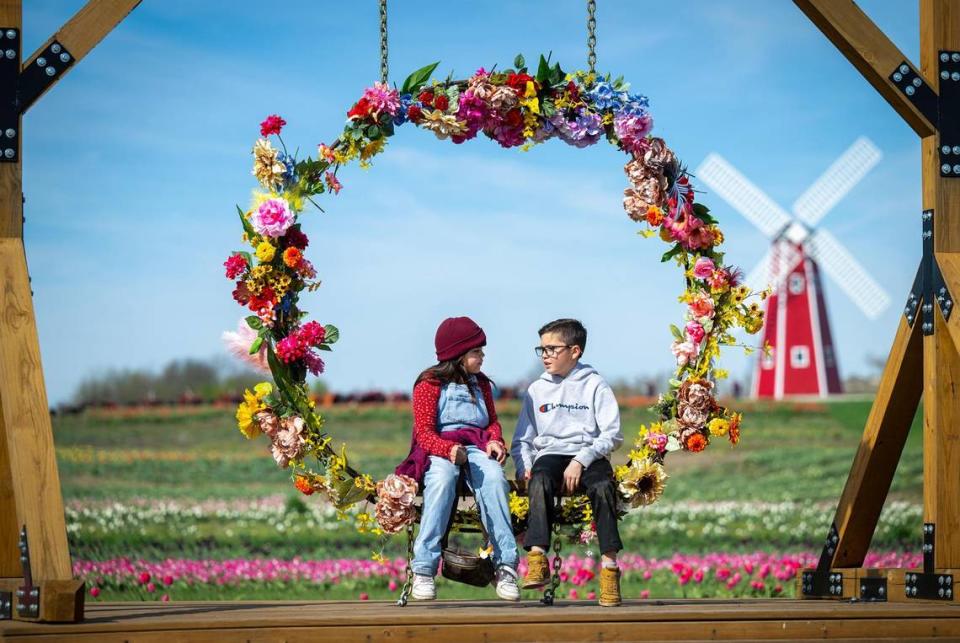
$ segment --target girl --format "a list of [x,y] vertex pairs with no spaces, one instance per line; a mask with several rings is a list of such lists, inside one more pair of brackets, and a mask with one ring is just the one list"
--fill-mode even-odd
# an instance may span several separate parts
[[422,483],[423,508],[419,531],[414,546],[412,598],[419,600],[436,599],[435,577],[441,554],[441,544],[456,497],[456,487],[461,464],[469,466],[469,480],[481,514],[481,519],[492,541],[496,570],[496,593],[501,599],[515,601],[520,598],[517,580],[518,553],[508,506],[508,486],[502,466],[507,454],[493,402],[490,380],[481,372],[486,341],[484,331],[468,317],[444,319],[437,331],[435,341],[438,364],[423,371],[415,384],[413,392],[414,431],[410,456],[396,470]]

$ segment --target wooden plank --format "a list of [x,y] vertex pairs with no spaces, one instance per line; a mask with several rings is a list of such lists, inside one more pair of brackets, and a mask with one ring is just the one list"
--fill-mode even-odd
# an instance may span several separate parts
[[923,358],[921,324],[918,319],[912,328],[902,315],[856,455],[839,501],[834,521],[838,529],[839,540],[831,567],[860,567],[863,563],[893,478],[923,390]]
[[[924,521],[936,523],[935,552],[935,568],[960,568],[960,396],[957,389],[960,384],[960,355],[940,312],[935,305],[935,334],[924,339],[925,418],[924,423]],[[940,178],[936,137],[930,136],[922,142],[923,208],[934,210],[934,247],[937,255],[960,251],[960,180]],[[960,50],[960,3],[953,0],[920,0],[921,69],[935,89],[939,90],[939,50]]]
[[[0,163],[0,238],[7,237],[22,238],[22,144],[17,151],[17,163]],[[0,0],[0,26],[7,26],[22,30],[21,0]],[[22,132],[22,119],[18,119],[18,130]],[[20,136],[18,143],[23,143]]]
[[[54,34],[43,43],[23,64],[23,70],[31,65],[53,40],[59,41],[74,59],[74,66],[82,59],[139,4],[141,0],[91,0]],[[57,84],[74,67],[69,67],[61,74],[45,89],[44,93]]]
[[[941,253],[936,255],[938,264],[945,283],[954,300],[954,307],[960,307],[960,253]],[[951,314],[947,327],[955,346],[960,346],[960,313],[955,314]]]
[[[926,119],[887,77],[903,62],[909,60],[852,0],[794,0],[794,2],[914,130],[921,138],[935,134],[935,126]],[[902,2],[896,5],[902,7],[905,19],[912,19],[914,8],[910,3]],[[931,74],[924,72],[926,78],[931,80]]]
[[40,355],[39,344],[22,240],[0,239],[0,350],[0,395],[9,466],[16,505],[17,523],[27,525],[34,582],[67,580],[72,577],[63,506]]

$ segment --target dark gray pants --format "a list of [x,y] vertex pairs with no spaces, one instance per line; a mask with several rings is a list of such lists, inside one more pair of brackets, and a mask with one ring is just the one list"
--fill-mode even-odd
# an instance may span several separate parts
[[[552,526],[555,520],[555,499],[563,490],[563,473],[574,456],[554,455],[544,455],[537,459],[532,467],[531,478],[528,482],[529,511],[528,525],[524,540],[524,548],[528,551],[534,546],[549,550]],[[596,524],[601,553],[620,551],[623,547],[619,534],[616,508],[617,500],[613,470],[609,460],[600,457],[582,472],[577,493],[586,493],[590,502]]]

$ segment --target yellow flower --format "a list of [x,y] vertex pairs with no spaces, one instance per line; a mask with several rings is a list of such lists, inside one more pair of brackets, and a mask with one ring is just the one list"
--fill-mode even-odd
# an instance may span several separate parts
[[529,499],[526,497],[521,497],[516,494],[516,492],[511,492],[509,496],[509,508],[511,515],[515,516],[518,520],[524,519],[527,515],[529,511]]
[[256,257],[262,262],[270,262],[274,258],[276,249],[273,245],[266,241],[262,241],[256,248]]
[[256,384],[254,388],[255,395],[260,399],[261,399],[273,392],[273,385],[269,382],[261,382]]
[[657,501],[662,494],[665,486],[665,482],[668,477],[662,466],[651,460],[645,460],[634,463],[631,470],[619,484],[619,490],[630,503],[633,508],[652,504]]
[[257,413],[265,408],[256,395],[249,390],[245,390],[244,395],[244,401],[239,404],[236,413],[237,424],[239,429],[247,439],[252,439],[258,436],[261,432],[259,426],[254,417]]
[[708,423],[708,428],[712,436],[726,436],[729,430],[729,422],[722,418],[715,418]]
[[264,187],[271,188],[275,185],[282,183],[283,177],[286,170],[285,166],[278,161],[278,150],[273,149],[268,139],[262,138],[257,140],[253,149],[254,161],[253,174]]

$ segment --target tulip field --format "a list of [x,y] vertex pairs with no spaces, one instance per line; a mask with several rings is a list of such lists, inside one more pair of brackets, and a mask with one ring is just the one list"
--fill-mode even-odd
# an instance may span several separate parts
[[[306,497],[293,489],[288,472],[278,469],[263,442],[248,441],[237,431],[230,408],[200,407],[180,410],[160,409],[94,411],[54,418],[54,432],[75,574],[87,581],[88,600],[395,599],[404,580],[406,538],[398,535],[383,545],[375,535],[358,532],[351,516],[339,521],[335,510],[316,496]],[[700,454],[673,453],[665,461],[669,478],[663,497],[653,506],[635,510],[621,521],[624,597],[703,597],[794,596],[797,569],[815,563],[869,411],[869,400],[846,400],[827,403],[739,404],[744,412],[742,442],[736,449],[720,442]],[[922,512],[922,430],[915,420],[866,565],[902,567],[919,565]],[[379,407],[333,408],[323,412],[334,440],[349,440],[350,465],[379,478],[390,472],[409,448],[411,415],[407,408]],[[561,597],[591,599],[598,590],[598,553],[593,542],[582,543],[572,534],[562,541]],[[493,591],[439,581],[440,598],[493,598]],[[623,424],[628,441],[651,415],[645,409],[624,409]],[[518,408],[508,401],[499,407],[506,434],[511,435]]]

